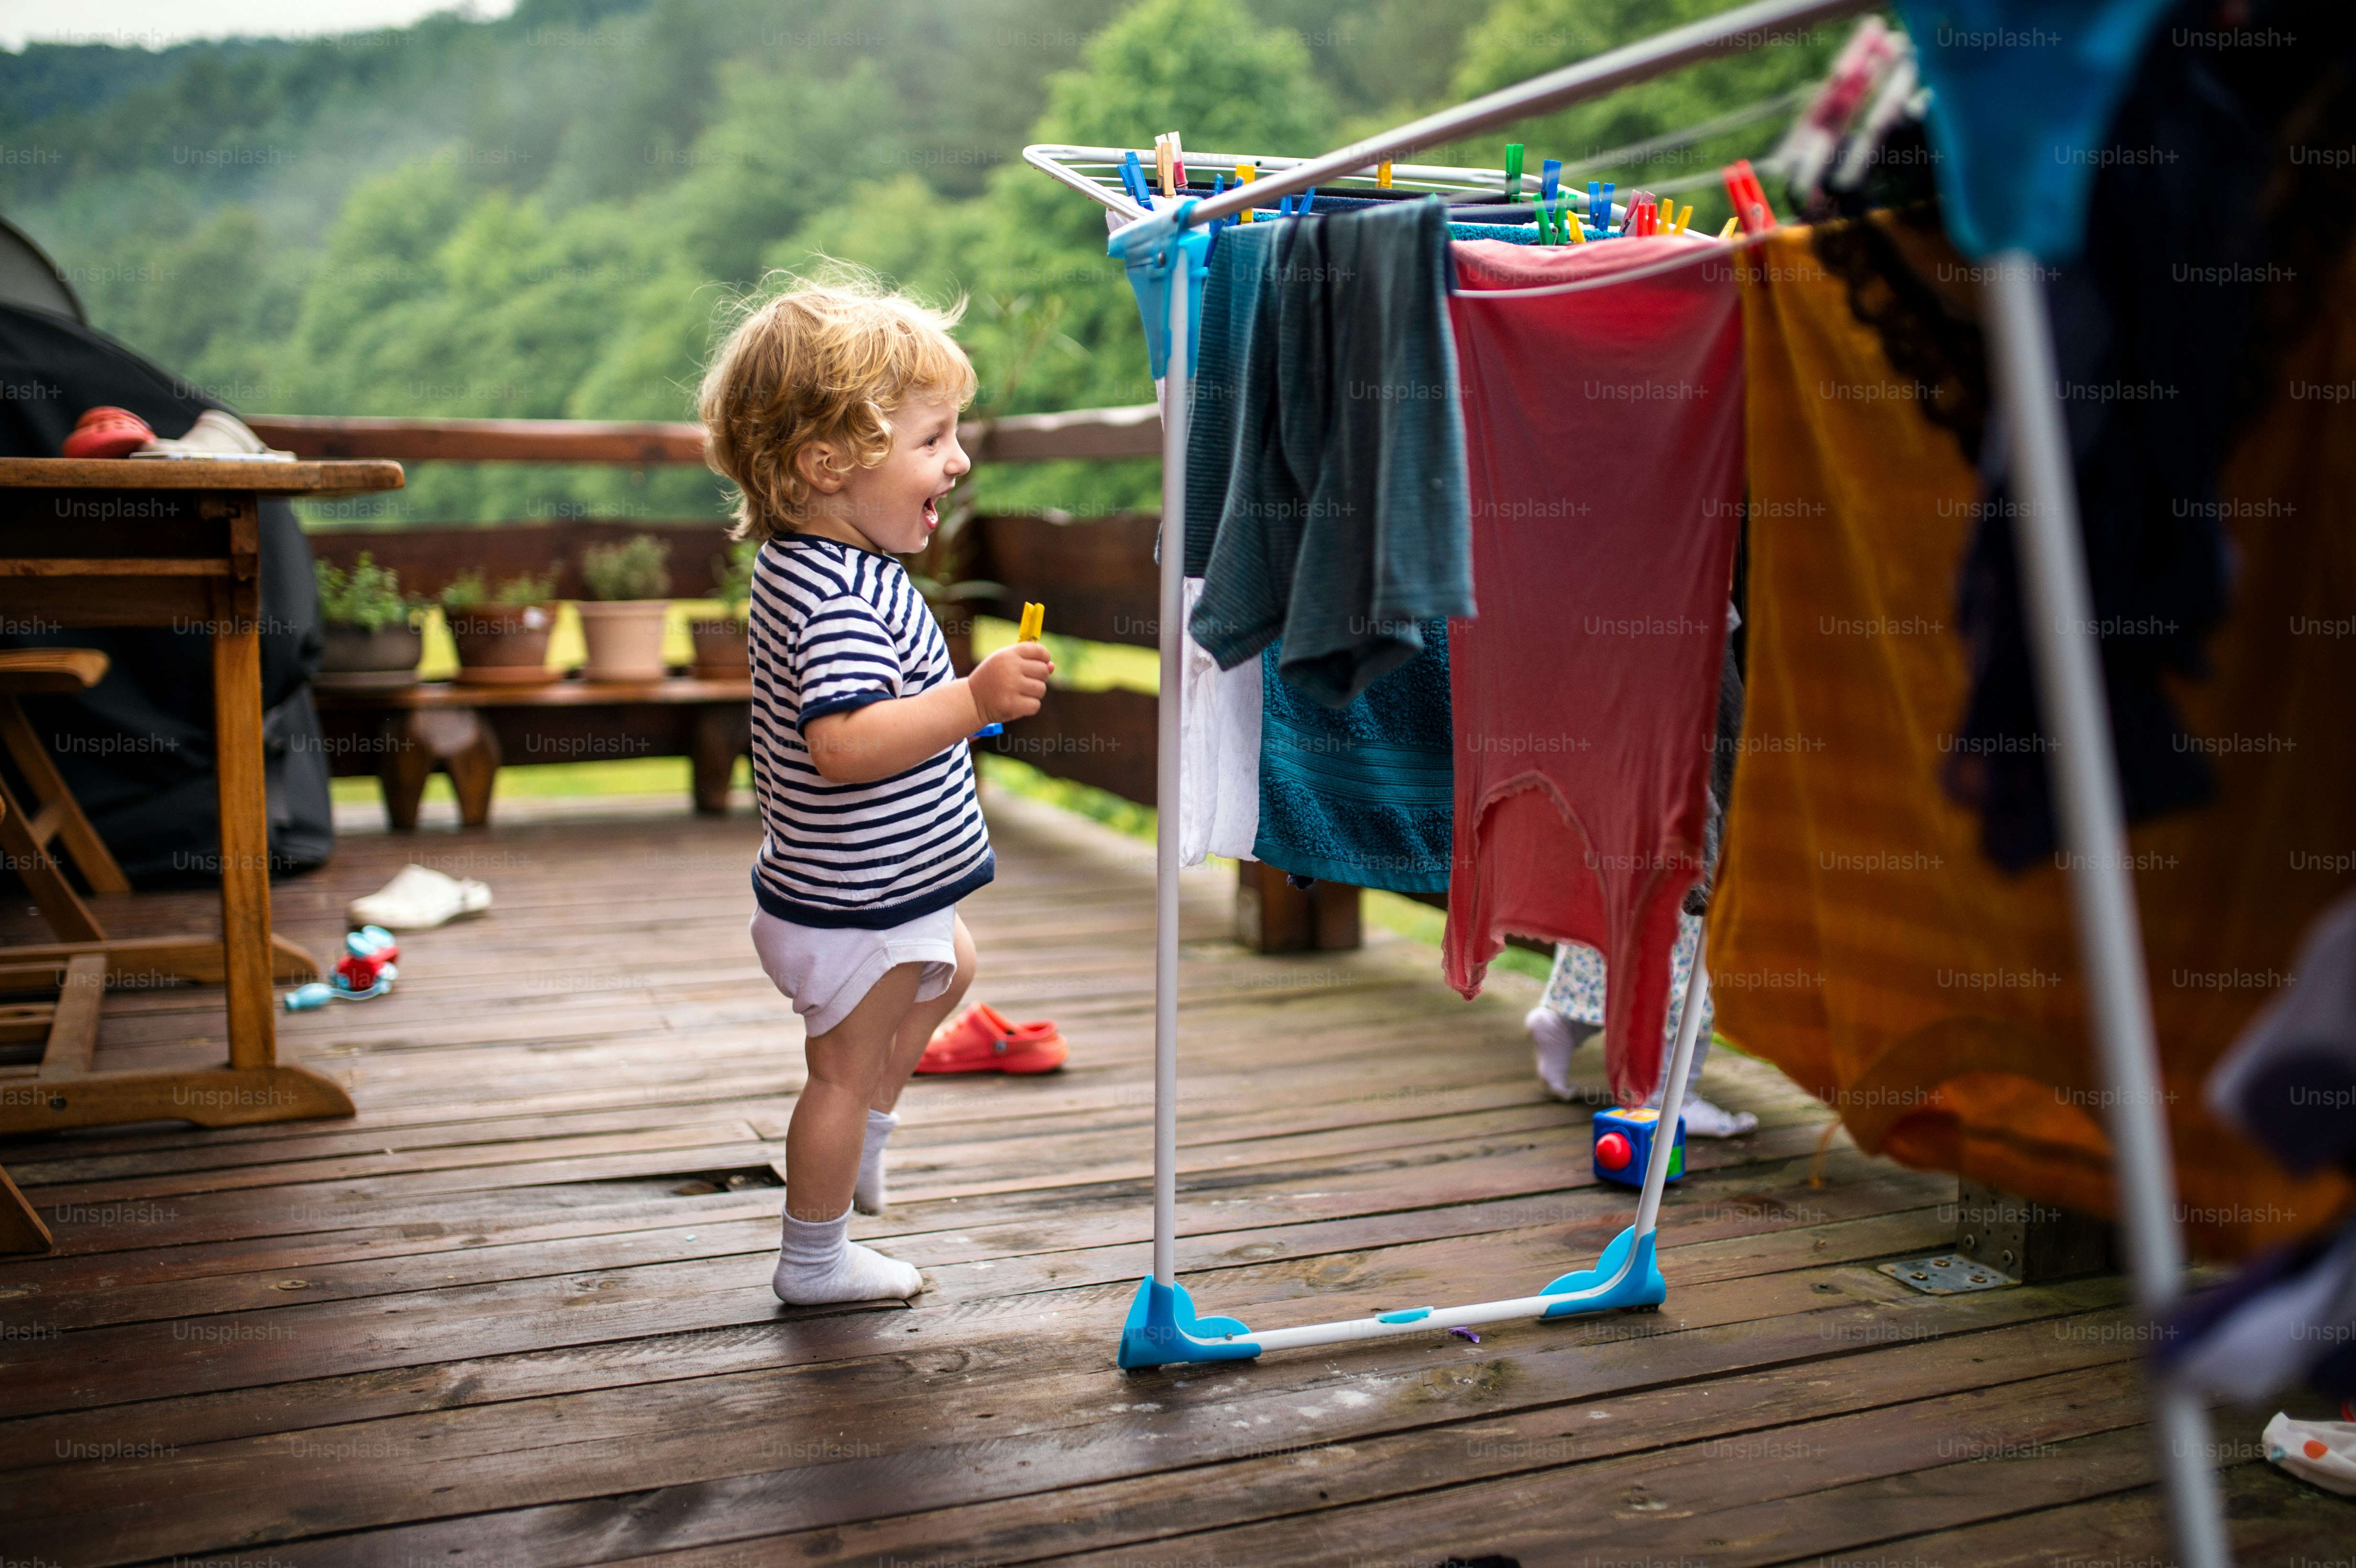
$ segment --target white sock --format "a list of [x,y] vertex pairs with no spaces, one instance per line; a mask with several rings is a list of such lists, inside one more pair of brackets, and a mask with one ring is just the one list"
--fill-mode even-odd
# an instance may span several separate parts
[[886,1206],[886,1187],[884,1162],[884,1147],[893,1130],[900,1124],[897,1113],[879,1112],[871,1107],[867,1110],[861,1160],[853,1195],[853,1207],[861,1213],[873,1215],[882,1213]]
[[785,1213],[780,1255],[773,1275],[773,1289],[780,1300],[794,1306],[912,1297],[924,1288],[918,1270],[847,1240],[851,1211],[847,1210],[830,1221],[808,1221]]
[[1537,1072],[1546,1088],[1557,1098],[1568,1101],[1576,1098],[1568,1078],[1570,1060],[1578,1040],[1563,1019],[1553,1010],[1541,1005],[1526,1014],[1525,1024],[1534,1041]]
[[1694,1093],[1688,1092],[1680,1107],[1688,1136],[1723,1138],[1743,1136],[1758,1126],[1758,1117],[1750,1112],[1730,1112],[1719,1107]]

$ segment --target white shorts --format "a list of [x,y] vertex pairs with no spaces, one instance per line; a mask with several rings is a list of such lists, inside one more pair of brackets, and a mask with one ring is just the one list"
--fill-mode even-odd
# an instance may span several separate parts
[[808,1036],[824,1035],[839,1026],[891,968],[908,962],[924,964],[915,1000],[922,1002],[943,995],[954,978],[957,958],[954,944],[956,908],[952,905],[892,928],[811,927],[787,923],[756,907],[749,931],[765,972],[803,1019]]

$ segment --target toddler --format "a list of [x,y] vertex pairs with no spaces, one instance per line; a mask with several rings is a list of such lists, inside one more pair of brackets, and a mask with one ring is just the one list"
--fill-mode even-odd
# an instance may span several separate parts
[[765,837],[751,875],[757,905],[750,933],[765,970],[805,1022],[808,1076],[787,1132],[787,1198],[774,1290],[787,1304],[908,1297],[924,1288],[917,1269],[848,1241],[851,1210],[883,1207],[882,1156],[898,1096],[933,1032],[964,995],[976,967],[975,946],[956,901],[992,880],[994,866],[966,740],[978,728],[1037,712],[1053,666],[1038,643],[1014,644],[956,679],[941,629],[895,556],[922,550],[939,522],[941,500],[970,465],[957,441],[958,414],[977,387],[972,367],[948,332],[958,318],[852,275],[831,284],[798,281],[742,321],[707,369],[698,400],[712,466],[739,489],[737,536],[761,539],[752,592],[753,766]]

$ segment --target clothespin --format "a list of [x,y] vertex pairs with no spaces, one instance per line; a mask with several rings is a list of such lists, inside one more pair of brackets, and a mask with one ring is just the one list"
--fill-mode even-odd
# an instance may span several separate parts
[[1167,198],[1174,197],[1173,173],[1173,159],[1169,145],[1167,133],[1156,137],[1154,148],[1156,165],[1156,182],[1163,197]]
[[1526,148],[1524,144],[1508,144],[1505,152],[1505,201],[1512,202],[1519,198]]
[[1183,190],[1187,184],[1187,176],[1183,164],[1182,140],[1180,133],[1174,131],[1166,133],[1169,147],[1174,184],[1178,190]]
[[[1240,186],[1256,180],[1257,175],[1256,165],[1246,162],[1236,166],[1237,182]],[[1245,223],[1255,222],[1255,212],[1251,207],[1248,206],[1240,212],[1238,221]]]
[[1150,188],[1136,152],[1132,149],[1124,151],[1120,171],[1123,183],[1130,195],[1145,209],[1151,210],[1152,205]]
[[[1613,194],[1616,187],[1613,182],[1603,182],[1601,197],[1602,216],[1601,227],[1607,236],[1611,231],[1613,214]],[[1626,233],[1624,219],[1622,229],[1622,236]]]
[[1750,162],[1746,159],[1727,167],[1721,174],[1730,200],[1745,231],[1755,234],[1767,232],[1776,227],[1776,219]]
[[1674,232],[1681,233],[1686,232],[1689,226],[1693,211],[1692,204],[1686,204],[1676,217],[1674,227]]
[[1025,602],[1018,628],[1017,642],[1035,641],[1039,639],[1043,627],[1044,608],[1044,603]]
[[1383,189],[1393,188],[1393,161],[1387,159],[1379,164],[1376,171],[1377,187]]
[[1733,237],[1740,224],[1740,219],[1730,217],[1717,237],[1721,242]]
[[1542,166],[1541,199],[1550,202],[1555,200],[1558,190],[1561,164],[1559,159],[1548,158],[1544,160]]

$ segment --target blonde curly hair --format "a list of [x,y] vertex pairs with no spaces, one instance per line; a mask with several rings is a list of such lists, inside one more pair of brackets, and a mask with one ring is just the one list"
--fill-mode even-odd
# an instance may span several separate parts
[[963,315],[963,299],[942,310],[892,289],[864,269],[832,262],[818,278],[786,273],[740,307],[742,315],[706,368],[698,396],[698,414],[706,430],[706,462],[740,491],[732,537],[766,539],[798,527],[811,495],[798,458],[813,443],[825,442],[845,450],[863,468],[880,464],[892,449],[891,415],[913,398],[942,397],[964,408],[975,396],[978,379],[969,358],[948,333]]

